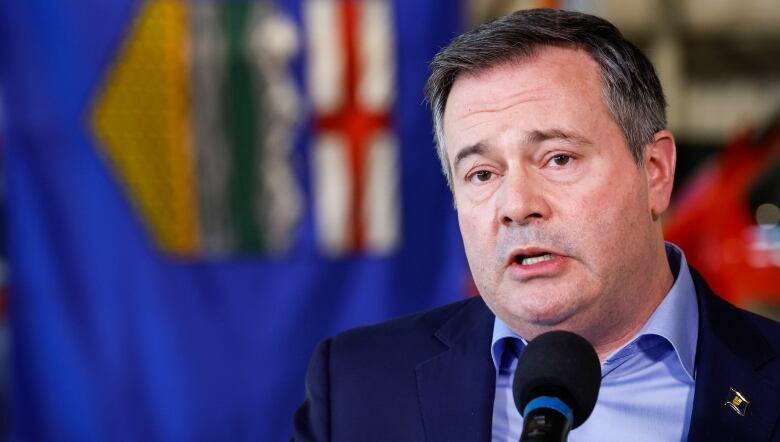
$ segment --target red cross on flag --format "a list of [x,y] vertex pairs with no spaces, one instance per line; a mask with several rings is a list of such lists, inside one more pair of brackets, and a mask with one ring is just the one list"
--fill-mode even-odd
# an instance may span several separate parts
[[392,252],[400,241],[400,200],[398,192],[399,168],[399,148],[391,123],[391,112],[395,97],[395,73],[396,65],[393,40],[391,3],[387,0],[307,0],[304,6],[304,21],[308,29],[307,82],[315,113],[315,132],[312,155],[312,181],[316,226],[320,247],[328,255],[359,253],[382,255]]

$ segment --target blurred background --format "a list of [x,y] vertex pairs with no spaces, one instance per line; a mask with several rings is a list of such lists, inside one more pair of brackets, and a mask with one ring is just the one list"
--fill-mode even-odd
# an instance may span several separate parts
[[367,324],[474,295],[451,201],[435,155],[429,114],[421,99],[428,65],[436,51],[465,29],[519,8],[558,7],[593,13],[611,20],[652,58],[669,100],[669,124],[678,141],[678,166],[673,206],[664,219],[667,239],[679,244],[720,295],[746,308],[780,319],[780,21],[780,3],[775,0],[608,0],[597,1],[419,0],[72,0],[66,4],[44,0],[0,3],[0,252],[0,434],[4,440],[163,440],[167,441],[288,440],[293,412],[303,399],[306,364],[317,342],[347,328]]

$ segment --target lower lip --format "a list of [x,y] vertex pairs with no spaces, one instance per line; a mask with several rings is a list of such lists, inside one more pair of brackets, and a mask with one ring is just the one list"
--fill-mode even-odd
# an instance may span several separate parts
[[566,258],[562,256],[556,256],[553,258],[548,260],[527,265],[521,265],[517,263],[512,263],[508,268],[508,272],[513,279],[526,280],[537,277],[553,276],[560,272],[565,264]]

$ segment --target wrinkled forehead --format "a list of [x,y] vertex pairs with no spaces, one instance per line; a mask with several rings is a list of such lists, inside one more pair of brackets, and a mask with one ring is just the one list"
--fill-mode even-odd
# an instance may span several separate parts
[[583,100],[589,101],[593,106],[603,108],[602,82],[599,67],[596,61],[583,51],[566,48],[551,48],[538,51],[533,57],[500,64],[485,69],[462,74],[454,82],[449,93],[449,100],[444,113],[444,126],[467,115],[504,111],[521,103],[545,100],[554,100],[563,105],[572,105]]
[[516,52],[506,54],[506,56],[500,59],[497,58],[494,62],[475,65],[462,66],[453,76],[439,106],[439,110],[443,116],[446,111],[452,91],[455,85],[460,79],[480,77],[486,72],[503,67],[520,67],[539,59],[540,55],[551,50],[561,49],[574,51],[587,56],[595,64],[601,83],[600,85],[603,89],[603,69],[598,60],[588,49],[588,47],[582,44],[573,42],[549,42],[541,44],[526,46],[519,48]]

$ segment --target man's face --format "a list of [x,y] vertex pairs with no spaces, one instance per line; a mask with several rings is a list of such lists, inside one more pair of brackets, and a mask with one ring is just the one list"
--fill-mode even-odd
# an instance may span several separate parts
[[657,264],[659,231],[651,211],[647,169],[636,165],[620,130],[605,106],[597,62],[580,50],[545,47],[530,59],[495,67],[473,76],[459,76],[450,93],[444,117],[445,143],[453,175],[453,190],[465,248],[475,282],[490,309],[527,339],[554,327],[578,331],[587,336],[593,328],[609,329],[630,311],[647,281],[641,275]]

